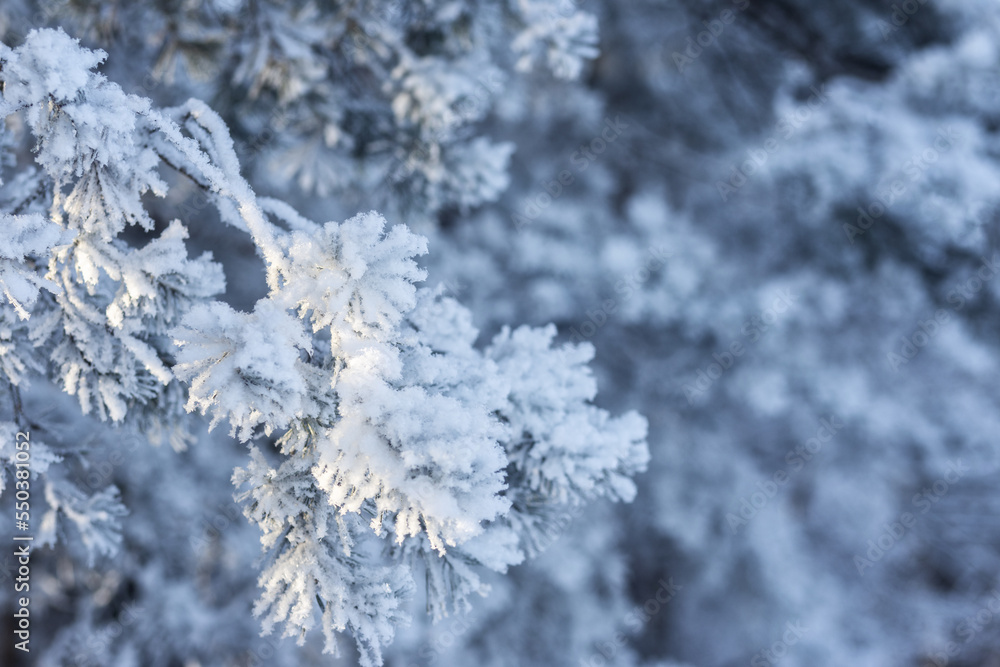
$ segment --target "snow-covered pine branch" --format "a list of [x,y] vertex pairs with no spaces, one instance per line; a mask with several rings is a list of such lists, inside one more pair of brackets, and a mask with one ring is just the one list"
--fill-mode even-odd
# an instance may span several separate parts
[[[20,190],[46,192],[45,203],[2,218],[3,250],[1,269],[6,305],[35,328],[20,334],[45,356],[3,366],[9,383],[27,372],[43,373],[77,398],[84,413],[154,431],[150,417],[175,426],[172,442],[183,442],[185,410],[210,416],[212,426],[225,421],[239,440],[250,443],[250,462],[232,476],[248,518],[260,526],[266,558],[259,582],[264,591],[255,609],[268,633],[275,627],[303,642],[318,618],[328,652],[336,652],[336,633],[350,630],[367,666],[381,664],[381,649],[405,617],[401,602],[413,587],[411,568],[426,567],[431,609],[438,615],[466,606],[471,593],[484,593],[482,570],[503,571],[536,552],[543,514],[602,496],[629,501],[635,492],[630,478],[646,466],[645,421],[634,413],[615,419],[592,404],[597,388],[586,366],[594,351],[589,345],[553,346],[554,327],[501,332],[486,349],[477,348],[470,313],[456,301],[415,285],[425,277],[415,259],[427,251],[426,240],[370,211],[340,223],[314,224],[278,200],[259,199],[242,176],[229,130],[217,114],[197,100],[161,111],[93,71],[105,56],[83,48],[59,30],[33,31],[20,48],[0,47],[1,116],[18,112],[36,139],[39,170],[16,182]],[[221,268],[207,255],[188,258],[184,221],[173,220],[145,245],[135,246],[122,236],[134,224],[153,234],[157,228],[142,197],[166,195],[169,171],[178,172],[201,188],[224,222],[249,235],[266,270],[268,293],[247,313],[214,298],[225,289]],[[75,493],[53,494],[49,503],[82,526],[89,507],[105,521],[119,514],[115,493],[107,490],[87,501]],[[92,554],[114,549],[114,532],[93,521],[99,532],[85,538]]]

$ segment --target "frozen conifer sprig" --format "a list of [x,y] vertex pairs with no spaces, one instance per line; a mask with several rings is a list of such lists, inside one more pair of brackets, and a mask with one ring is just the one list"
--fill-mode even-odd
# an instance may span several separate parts
[[[147,77],[190,90],[205,82],[219,93],[218,103],[229,108],[232,133],[255,155],[262,175],[294,196],[297,189],[340,198],[379,202],[384,212],[404,211],[430,225],[451,208],[469,209],[496,200],[509,185],[508,166],[514,144],[484,137],[478,130],[518,71],[567,80],[577,79],[597,54],[597,18],[567,0],[518,0],[506,2],[417,3],[394,0],[343,0],[335,3],[304,0],[232,0],[177,3],[147,0],[113,3],[91,0],[56,3],[24,0],[27,16],[57,16],[60,24],[103,43],[110,35],[130,39],[128,26],[146,25],[143,37],[130,45],[129,52]],[[257,139],[276,130],[270,140]]]
[[[411,568],[427,568],[429,608],[439,617],[485,591],[482,570],[502,571],[536,552],[545,514],[601,496],[629,501],[636,491],[630,478],[646,466],[645,421],[635,413],[615,418],[591,404],[597,389],[586,365],[594,352],[589,345],[553,347],[554,328],[503,330],[485,350],[477,348],[470,313],[457,302],[416,284],[425,277],[415,259],[427,251],[426,240],[372,212],[320,226],[279,201],[257,197],[242,175],[227,125],[211,109],[194,99],[174,109],[158,110],[92,71],[104,56],[82,48],[61,31],[33,31],[19,49],[0,48],[3,116],[19,110],[36,139],[39,172],[18,187],[51,193],[47,214],[17,212],[2,218],[5,242],[0,272],[6,302],[33,325],[32,340],[48,353],[47,373],[78,399],[83,412],[148,427],[151,413],[168,423],[180,422],[185,411],[205,414],[250,446],[250,462],[233,475],[247,517],[260,527],[265,556],[256,610],[267,632],[278,626],[302,643],[319,620],[327,652],[336,652],[336,633],[350,631],[367,666],[381,664],[381,649],[405,619],[404,600],[413,586]],[[168,169],[199,185],[224,222],[249,234],[266,269],[268,293],[247,313],[212,298],[225,287],[221,270],[209,256],[188,259],[183,221],[174,221],[143,247],[133,247],[120,238],[127,225],[156,228],[141,199],[145,193],[164,196]]]
[[[138,225],[150,232],[155,227],[140,198],[147,193],[163,196],[167,188],[157,171],[161,162],[151,139],[163,121],[146,100],[129,95],[92,70],[105,56],[82,48],[60,31],[34,31],[16,51],[0,44],[0,77],[4,83],[0,117],[19,112],[35,139],[37,169],[18,173],[4,199],[23,202],[14,208],[31,208],[22,215],[4,215],[4,266],[2,275],[5,300],[24,318],[33,305],[31,336],[34,345],[45,345],[54,379],[79,400],[82,411],[119,423],[132,411],[135,416],[157,413],[169,423],[177,407],[169,405],[177,394],[166,389],[172,380],[168,331],[190,306],[223,290],[223,274],[208,254],[189,260],[184,243],[188,231],[176,220],[144,247],[133,247],[119,237],[128,225]],[[184,442],[178,427],[165,431],[176,446]],[[50,298],[38,300],[38,288],[49,290]],[[48,194],[44,199],[30,196],[40,191]]]

